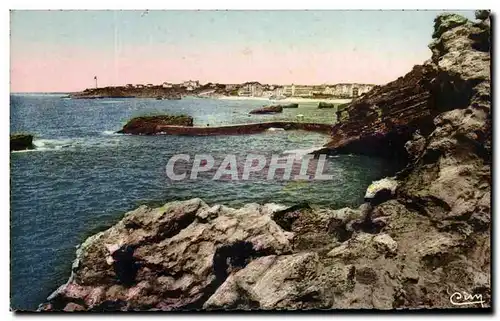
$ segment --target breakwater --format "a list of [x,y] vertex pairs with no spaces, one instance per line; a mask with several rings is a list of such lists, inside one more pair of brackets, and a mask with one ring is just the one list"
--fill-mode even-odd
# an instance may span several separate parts
[[164,125],[158,125],[155,131],[157,135],[176,135],[199,136],[224,135],[240,135],[260,133],[273,128],[280,128],[284,130],[301,130],[324,133],[326,134],[330,133],[332,125],[328,124],[315,123],[297,122],[278,121],[274,122],[268,122],[231,125],[212,127],[208,126],[204,127],[198,126],[186,126]]

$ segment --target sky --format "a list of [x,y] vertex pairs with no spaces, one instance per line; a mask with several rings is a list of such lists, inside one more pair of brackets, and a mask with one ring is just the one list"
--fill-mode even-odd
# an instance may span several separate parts
[[[432,56],[428,46],[431,40],[434,19],[439,11],[178,11],[25,11],[13,10],[11,16],[11,92],[53,92],[76,91],[95,86],[94,75],[98,78],[98,87],[115,85],[178,82],[193,79],[201,82],[238,83],[253,81],[274,84],[330,84],[347,82],[384,84],[405,74],[416,64],[420,64]],[[475,18],[472,11],[458,11],[470,19]]]

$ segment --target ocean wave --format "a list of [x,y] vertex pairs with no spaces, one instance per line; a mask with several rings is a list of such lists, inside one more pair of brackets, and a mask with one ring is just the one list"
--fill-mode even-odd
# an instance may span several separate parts
[[68,140],[46,139],[41,139],[37,140],[34,140],[33,143],[34,148],[32,149],[21,150],[11,151],[13,153],[27,153],[32,152],[49,151],[53,151],[60,150],[64,148],[71,147],[71,145]]
[[279,128],[271,127],[267,129],[267,131],[272,132],[281,131],[285,131],[285,129],[283,128]]
[[34,151],[39,151],[60,150],[66,148],[72,147],[74,143],[74,140],[70,139],[36,139],[32,142],[35,147]]
[[106,130],[104,131],[100,134],[107,136],[121,135],[123,135],[116,132],[117,131],[110,130]]
[[25,153],[37,151],[34,149],[27,149],[25,150],[14,150],[10,152],[12,153]]
[[[28,151],[52,151],[71,150],[89,148],[110,147],[115,146],[119,143],[119,139],[113,138],[106,138],[102,137],[89,137],[71,138],[49,139],[36,139],[32,142],[35,148]],[[121,135],[119,134],[115,134],[110,131],[105,132],[110,132],[102,135],[110,137],[108,136]]]
[[308,154],[309,154],[322,149],[325,148],[322,146],[318,146],[320,147],[315,147],[304,149],[300,149],[284,151],[283,154],[295,154],[296,158],[301,158]]

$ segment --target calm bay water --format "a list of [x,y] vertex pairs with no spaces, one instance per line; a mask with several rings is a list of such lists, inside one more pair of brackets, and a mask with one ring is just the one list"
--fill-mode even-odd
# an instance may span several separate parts
[[236,207],[249,202],[272,202],[290,205],[300,202],[304,202],[333,207],[356,206],[362,202],[362,192],[371,181],[392,173],[395,165],[381,159],[349,155],[334,156],[327,159],[325,172],[334,175],[334,180],[296,184],[281,180],[215,181],[208,178],[171,183],[166,179],[165,166],[172,155],[182,153],[190,155],[208,153],[221,160],[226,153],[236,154],[239,160],[249,153],[270,155],[322,146],[330,138],[318,133],[279,131],[247,136],[188,137],[176,136],[133,136],[112,134],[133,117],[148,114],[187,114],[193,116],[195,125],[215,125],[277,120],[294,120],[297,114],[304,114],[304,121],[334,123],[334,110],[316,108],[317,104],[303,104],[297,109],[285,109],[281,115],[247,115],[250,110],[264,105],[263,101],[236,101],[186,98],[178,101],[159,101],[152,99],[124,99],[78,100],[62,99],[61,95],[13,94],[11,98],[11,132],[29,132],[36,136],[34,151],[11,153],[11,306],[16,309],[35,309],[50,293],[67,280],[76,246],[93,233],[106,228],[119,220],[125,212],[143,204],[160,204],[170,201],[200,197],[210,204],[221,203]]

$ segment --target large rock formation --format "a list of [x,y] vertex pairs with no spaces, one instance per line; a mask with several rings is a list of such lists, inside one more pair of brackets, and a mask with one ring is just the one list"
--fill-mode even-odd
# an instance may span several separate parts
[[144,206],[126,214],[121,221],[109,229],[88,238],[77,250],[77,258],[73,264],[71,277],[67,284],[60,287],[49,299],[50,303],[43,308],[54,310],[67,310],[74,309],[76,303],[81,309],[98,311],[114,309],[159,309],[163,310],[182,309],[199,309],[226,279],[229,274],[244,267],[249,261],[257,257],[290,253],[292,249],[290,242],[291,234],[284,231],[271,219],[271,215],[275,210],[284,208],[273,204],[262,206],[251,204],[237,210],[218,205],[211,207],[199,199],[193,199],[189,201],[169,203],[162,207],[153,209]]
[[158,116],[149,116],[137,117],[130,120],[118,133],[128,134],[143,135],[152,135],[157,134],[161,131],[160,127],[165,125],[184,126],[193,126],[193,118],[190,116],[182,115],[178,116],[166,115],[160,115]]
[[[330,147],[337,152],[345,151],[389,155],[392,150],[408,159],[406,168],[394,176],[372,183],[365,194],[365,203],[358,208],[322,209],[302,204],[288,208],[272,204],[261,205],[251,204],[239,209],[207,205],[198,199],[169,203],[158,209],[143,207],[129,213],[116,225],[87,239],[79,248],[69,281],[50,296],[42,310],[159,310],[208,309],[346,309],[456,308],[460,307],[491,308],[491,253],[490,249],[491,205],[491,122],[489,17],[476,24],[454,15],[442,15],[436,18],[432,59],[396,81],[372,91],[340,111],[341,122],[332,129],[335,135]],[[475,302],[459,306],[470,294]]]
[[[444,253],[436,250],[435,258],[429,259],[435,269],[447,271],[450,275],[441,275],[439,281],[443,286],[456,275],[463,277],[463,284],[456,283],[456,287],[468,292],[479,292],[488,297],[490,285],[490,276],[491,178],[491,142],[490,47],[490,20],[484,12],[479,12],[480,22],[471,22],[457,15],[447,14],[436,17],[434,39],[430,46],[432,58],[422,66],[417,66],[408,75],[382,87],[378,87],[340,112],[340,123],[333,128],[333,139],[329,147],[338,152],[356,152],[383,155],[394,153],[407,158],[408,166],[396,176],[398,184],[394,199],[390,203],[394,210],[386,211],[389,201],[375,208],[374,213],[383,208],[386,213],[397,214],[393,211],[407,212],[406,226],[419,215],[423,224],[433,228],[437,238],[444,242],[439,248],[451,247],[452,253]],[[475,270],[475,276],[453,270],[469,264],[469,271]]]
[[[408,157],[405,142],[413,138],[428,137],[440,124],[435,122],[437,117],[447,111],[460,110],[468,115],[463,119],[474,119],[481,118],[484,125],[489,124],[488,116],[489,112],[490,46],[490,30],[489,19],[474,23],[456,14],[443,14],[436,18],[434,29],[434,40],[429,46],[432,51],[432,58],[422,65],[416,66],[407,74],[384,86],[377,86],[362,97],[339,109],[337,113],[337,123],[332,129],[332,140],[327,146],[336,152],[359,153],[374,155]],[[483,137],[489,132],[486,127]]]
[[12,134],[14,135],[10,135],[10,150],[13,151],[25,150],[34,148],[33,143],[33,135],[25,134]]

